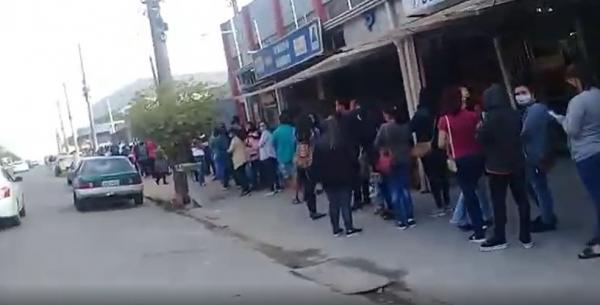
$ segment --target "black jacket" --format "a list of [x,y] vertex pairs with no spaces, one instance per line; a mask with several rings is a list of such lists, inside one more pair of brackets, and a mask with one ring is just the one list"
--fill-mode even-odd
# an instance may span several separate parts
[[520,113],[512,108],[506,91],[502,85],[494,84],[484,92],[484,102],[485,118],[478,132],[477,137],[483,147],[486,159],[486,170],[491,173],[511,174],[523,169],[525,163],[521,138],[521,129],[522,125]]
[[350,187],[354,184],[355,178],[358,174],[356,165],[357,161],[354,155],[354,151],[351,145],[348,141],[342,141],[332,146],[329,142],[329,137],[325,135],[317,139],[313,154],[312,173],[316,182],[321,182],[325,188]]

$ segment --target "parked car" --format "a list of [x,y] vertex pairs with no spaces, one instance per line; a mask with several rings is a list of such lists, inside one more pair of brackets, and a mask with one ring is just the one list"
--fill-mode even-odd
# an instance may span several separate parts
[[11,166],[12,169],[15,174],[21,173],[29,171],[30,168],[27,162],[23,161],[15,161]]
[[9,219],[15,226],[21,224],[21,218],[25,217],[26,215],[24,196],[21,185],[22,177],[16,175],[9,169],[2,168],[0,178],[0,218],[5,219]]
[[119,156],[109,156],[105,157],[95,157],[83,158],[80,165],[75,172],[72,179],[74,205],[78,211],[85,211],[94,203],[108,200],[113,201],[121,199],[133,199],[136,205],[142,205],[144,200],[143,189],[143,184],[141,176],[127,157]]
[[67,183],[68,185],[72,185],[72,182],[78,169],[81,164],[81,159],[77,160],[74,160],[71,164],[67,170]]
[[70,167],[74,159],[74,156],[70,155],[59,155],[56,160],[54,167],[54,172],[56,177],[58,177],[67,172],[69,167]]

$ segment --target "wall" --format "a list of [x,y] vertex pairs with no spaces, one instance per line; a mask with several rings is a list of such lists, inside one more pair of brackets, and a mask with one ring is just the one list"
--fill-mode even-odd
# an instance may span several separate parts
[[383,4],[371,10],[374,12],[375,22],[371,30],[368,29],[365,19],[364,14],[358,16],[348,21],[343,25],[345,42],[348,47],[354,47],[372,41],[376,40],[389,32],[392,26],[389,20],[387,10]]

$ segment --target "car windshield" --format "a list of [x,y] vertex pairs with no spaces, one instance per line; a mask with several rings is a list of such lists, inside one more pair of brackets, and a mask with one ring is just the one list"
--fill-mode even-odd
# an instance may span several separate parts
[[105,159],[98,159],[88,160],[84,161],[81,171],[82,176],[93,176],[111,174],[127,172],[131,172],[135,170],[131,163],[128,160],[120,158],[109,158]]

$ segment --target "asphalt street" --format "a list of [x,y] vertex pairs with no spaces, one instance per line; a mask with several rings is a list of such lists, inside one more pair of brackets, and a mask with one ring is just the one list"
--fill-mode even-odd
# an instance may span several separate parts
[[325,303],[367,304],[366,298],[343,296],[317,284],[295,276],[286,268],[235,240],[215,234],[192,220],[163,210],[148,202],[141,207],[127,205],[102,207],[85,213],[76,212],[72,202],[72,194],[64,178],[54,178],[48,168],[39,167],[23,175],[26,204],[28,214],[19,227],[0,229],[0,305],[18,301],[43,300],[45,304],[56,303],[67,304],[70,300],[78,304],[83,298],[88,303],[101,300],[105,303],[174,304],[188,302],[199,304],[263,304],[276,299],[280,303]]

